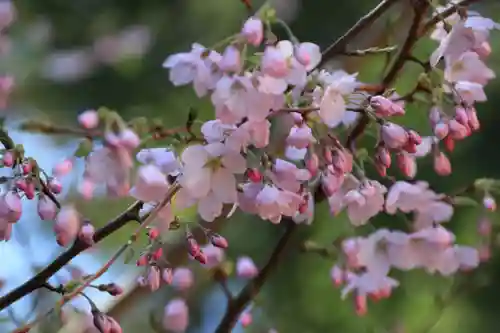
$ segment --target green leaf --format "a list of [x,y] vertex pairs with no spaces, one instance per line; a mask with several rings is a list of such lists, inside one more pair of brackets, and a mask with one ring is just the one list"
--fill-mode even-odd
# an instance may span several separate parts
[[130,121],[130,124],[135,133],[141,135],[147,132],[149,128],[148,127],[148,122],[147,118],[143,117],[137,117],[139,118],[135,118]]
[[92,141],[88,139],[85,139],[81,141],[77,149],[74,154],[75,157],[85,157],[89,155],[93,148],[93,143]]
[[479,203],[475,200],[471,198],[463,196],[457,196],[453,198],[453,201],[455,205],[464,206],[470,206],[475,207],[479,205]]
[[481,179],[477,179],[474,183],[474,187],[478,189],[488,191],[490,187],[492,187],[495,183],[496,181],[493,179],[483,178]]

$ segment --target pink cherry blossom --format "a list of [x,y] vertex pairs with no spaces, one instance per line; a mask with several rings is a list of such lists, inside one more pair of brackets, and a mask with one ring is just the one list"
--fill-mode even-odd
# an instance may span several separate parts
[[163,327],[166,329],[176,333],[180,333],[185,332],[189,324],[189,310],[184,300],[182,299],[172,299],[166,306],[164,311],[163,320]]
[[263,22],[259,18],[255,17],[250,17],[243,25],[241,33],[246,39],[248,43],[254,46],[257,46],[261,44],[264,36],[264,31]]
[[71,243],[76,237],[80,229],[80,215],[73,206],[63,206],[57,215],[54,226],[54,231],[56,234],[57,243],[61,246],[65,247]]
[[258,273],[258,269],[255,265],[253,261],[250,257],[239,257],[236,263],[236,271],[238,276],[240,277],[249,279],[255,277]]

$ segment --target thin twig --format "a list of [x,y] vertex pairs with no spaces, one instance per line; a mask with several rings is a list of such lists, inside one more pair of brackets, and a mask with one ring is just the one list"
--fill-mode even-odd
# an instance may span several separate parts
[[375,47],[364,49],[359,50],[347,51],[342,52],[342,55],[347,56],[361,56],[374,55],[381,54],[390,53],[396,50],[398,46],[391,46],[387,47],[382,47],[384,48]]
[[422,28],[419,32],[419,36],[423,36],[438,23],[442,21],[443,19],[448,17],[452,15],[457,12],[460,7],[465,7],[477,2],[482,1],[480,0],[462,0],[449,8],[440,13],[437,14],[430,19],[425,23],[424,23]]
[[376,20],[382,15],[393,5],[400,0],[383,0],[374,8],[368,13],[358,20],[355,25],[350,28],[346,33],[339,38],[333,43],[324,50],[322,54],[322,59],[320,63],[315,67],[318,68],[322,66],[329,60],[336,55],[345,52],[348,44],[361,33],[364,29],[368,27]]
[[[87,244],[77,239],[72,246],[58,257],[51,263],[37,274],[20,286],[9,292],[0,298],[0,310],[4,309],[37,289],[42,288],[49,278],[55,274],[75,257],[88,248]],[[130,221],[139,219],[138,213],[143,204],[144,203],[138,201],[133,204],[117,217],[110,221],[103,227],[97,230],[94,236],[94,242],[96,243],[107,237],[122,227]]]
[[229,303],[224,316],[217,328],[216,328],[215,333],[230,333],[237,322],[241,314],[260,291],[270,274],[276,266],[294,232],[297,228],[297,226],[290,218],[281,222],[286,224],[285,230],[264,267],[260,271],[258,275],[254,279],[250,280],[241,292]]

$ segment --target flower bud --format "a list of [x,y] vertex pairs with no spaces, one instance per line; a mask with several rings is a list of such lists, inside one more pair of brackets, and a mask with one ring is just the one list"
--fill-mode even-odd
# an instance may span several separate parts
[[48,185],[50,190],[55,194],[59,194],[62,190],[62,185],[60,182],[57,178],[53,178],[49,181]]
[[173,273],[172,282],[172,286],[181,291],[184,291],[188,289],[193,285],[194,279],[192,271],[188,268],[180,267],[181,268],[176,268]]
[[193,257],[196,258],[201,252],[198,242],[196,241],[192,235],[188,235],[187,237],[188,249],[189,254]]
[[59,245],[64,247],[74,240],[78,234],[80,227],[80,217],[76,209],[72,206],[63,206],[57,215],[54,226],[54,230],[56,234],[56,240]]
[[26,188],[24,191],[25,196],[28,200],[32,200],[35,196],[36,188],[34,182],[30,179],[26,184]]
[[406,130],[402,127],[396,124],[392,123],[385,123],[381,128],[381,135],[382,139],[386,146],[392,149],[401,149],[408,141],[408,134]]
[[330,276],[336,287],[338,287],[343,284],[344,280],[344,273],[342,269],[337,265],[334,265],[331,270],[330,272]]
[[370,98],[370,104],[374,109],[376,114],[383,117],[392,116],[400,116],[405,114],[405,110],[400,106],[384,96],[378,95],[379,96],[374,96]]
[[153,260],[157,261],[161,259],[163,255],[163,249],[164,248],[160,247],[154,251],[151,256]]
[[229,45],[224,51],[221,59],[218,64],[221,70],[227,72],[237,73],[241,71],[242,67],[241,55],[239,50],[233,45]]
[[237,276],[244,278],[250,279],[255,277],[258,273],[258,270],[253,261],[250,257],[241,257],[237,259],[236,268]]
[[253,320],[252,314],[251,313],[247,311],[242,314],[241,315],[239,319],[240,322],[243,328],[250,326]]
[[62,177],[68,174],[72,171],[73,165],[73,161],[69,159],[67,159],[57,164],[56,165],[53,169],[52,172],[54,176],[58,177]]
[[443,122],[438,122],[434,127],[433,131],[435,136],[440,140],[444,139],[448,134],[449,132],[449,125]]
[[486,217],[483,217],[479,219],[478,224],[478,232],[480,236],[486,237],[490,235],[492,231],[492,224],[490,220]]
[[167,267],[167,268],[164,269],[162,273],[162,280],[168,285],[172,284],[173,280],[173,271],[172,269]]
[[163,323],[163,327],[167,330],[174,332],[179,333],[186,331],[189,323],[189,311],[187,305],[183,299],[172,299],[166,306],[164,310]]
[[358,316],[362,316],[366,315],[367,311],[367,300],[366,295],[362,294],[359,294],[355,296],[355,307],[356,313]]
[[81,126],[86,129],[92,129],[96,128],[99,124],[99,117],[98,113],[94,110],[88,110],[81,113],[78,117],[78,121],[80,125]]
[[144,266],[148,265],[149,261],[148,256],[146,255],[141,255],[138,259],[136,263],[137,266]]
[[401,153],[397,155],[397,164],[399,168],[403,174],[404,175],[409,178],[414,178],[416,174],[417,168],[416,162],[414,158],[409,155],[405,153]]
[[87,220],[82,226],[80,230],[78,235],[79,239],[89,246],[93,245],[94,244],[94,240],[93,238],[95,233],[95,229],[93,225],[89,222]]
[[480,124],[475,108],[472,107],[467,109],[468,122],[468,126],[470,127],[472,131],[478,131],[480,128]]
[[460,140],[465,138],[470,135],[469,134],[469,129],[465,126],[455,119],[451,119],[448,124],[449,124],[449,128],[450,134],[451,137],[456,140]]
[[155,240],[159,237],[160,233],[158,229],[156,228],[151,228],[148,232],[148,236],[150,240]]
[[45,221],[51,221],[55,219],[58,211],[57,205],[47,196],[44,195],[40,195],[37,205],[37,212],[40,218]]
[[241,33],[248,43],[254,46],[258,46],[262,43],[264,34],[264,30],[263,23],[259,18],[254,17],[250,17],[243,25]]
[[319,165],[319,158],[316,153],[312,153],[309,158],[306,162],[306,167],[312,176],[314,176],[318,173]]
[[433,127],[437,124],[437,123],[441,121],[442,118],[441,113],[442,111],[440,107],[436,106],[435,106],[431,108],[429,112],[429,120],[432,128]]
[[452,152],[454,152],[453,151],[455,147],[455,142],[453,138],[449,135],[443,140],[444,142],[444,144],[447,151]]
[[376,161],[380,162],[380,164],[386,168],[389,168],[391,165],[391,156],[388,150],[384,147],[379,147],[377,150],[376,157]]
[[248,169],[247,171],[247,175],[250,181],[257,183],[262,181],[263,177],[261,172],[257,169],[253,168],[254,169]]
[[459,122],[461,124],[465,126],[468,126],[468,118],[466,110],[462,107],[456,107],[455,112],[455,120]]
[[156,266],[150,266],[148,270],[147,279],[147,283],[149,287],[152,292],[158,290],[160,286],[161,277],[159,268]]
[[496,202],[494,198],[491,195],[487,194],[483,199],[483,205],[487,210],[492,212],[496,211]]
[[212,244],[213,245],[220,248],[225,249],[228,247],[228,243],[226,239],[220,235],[212,232],[209,237]]
[[94,188],[95,187],[93,182],[89,179],[88,178],[84,178],[81,183],[79,187],[79,192],[85,200],[91,200],[93,196]]
[[33,163],[30,161],[28,161],[22,164],[22,171],[24,175],[28,175],[32,172],[33,168]]
[[444,153],[440,152],[434,156],[434,169],[437,174],[441,176],[446,176],[450,175],[452,170],[451,167],[451,163],[450,161]]
[[15,192],[9,191],[0,197],[0,217],[4,219],[9,223],[13,223],[17,222],[20,218],[22,214],[22,202],[19,194]]

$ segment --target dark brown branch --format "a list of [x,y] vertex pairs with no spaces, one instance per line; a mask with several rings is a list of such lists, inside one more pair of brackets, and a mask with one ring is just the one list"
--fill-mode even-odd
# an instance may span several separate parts
[[418,34],[421,23],[427,10],[429,6],[428,2],[424,0],[422,3],[418,3],[414,5],[414,17],[405,42],[394,62],[391,68],[387,74],[382,81],[382,85],[386,87],[390,85],[395,79],[402,68],[411,55],[412,50],[419,38],[419,34]]
[[[0,298],[0,310],[2,310],[34,291],[45,286],[48,279],[54,275],[75,257],[88,248],[88,246],[83,242],[77,239],[70,248],[60,255],[51,263],[41,271],[23,284]],[[102,240],[124,226],[130,221],[134,220],[138,220],[138,212],[142,206],[142,202],[137,202],[124,212],[109,222],[103,227],[97,230],[94,236],[94,240],[96,243]]]
[[330,59],[334,56],[338,54],[346,52],[346,48],[351,41],[359,35],[364,29],[368,27],[383,14],[394,4],[400,0],[383,0],[374,8],[368,13],[357,21],[355,25],[350,28],[346,33],[337,39],[334,43],[329,46],[323,51],[322,58],[321,62],[318,64],[317,68],[322,66]]
[[233,299],[229,303],[224,316],[214,333],[230,333],[237,322],[241,314],[260,291],[270,274],[276,266],[294,232],[297,228],[297,224],[289,219],[281,221],[286,224],[286,228],[284,232],[273,251],[268,261],[255,278],[248,282],[244,289]]

